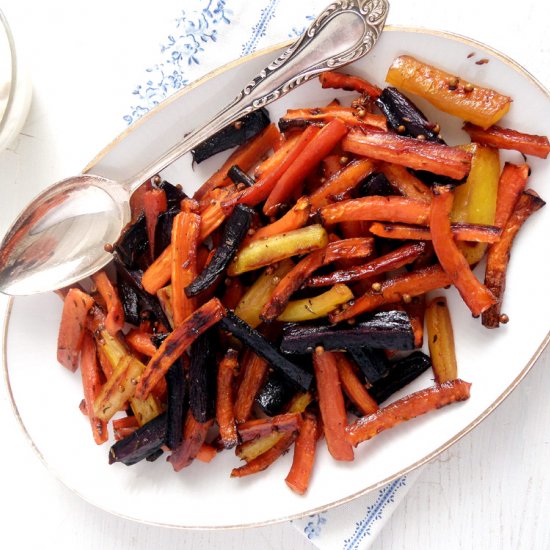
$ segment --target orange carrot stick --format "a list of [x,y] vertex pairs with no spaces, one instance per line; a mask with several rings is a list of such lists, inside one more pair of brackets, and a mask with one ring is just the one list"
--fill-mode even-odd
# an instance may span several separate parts
[[238,425],[238,431],[240,438],[243,443],[261,437],[265,436],[273,432],[291,432],[296,431],[299,427],[302,414],[295,412],[276,415],[273,417],[262,419],[250,420]]
[[180,325],[194,310],[196,306],[196,299],[186,297],[184,289],[193,281],[197,274],[196,264],[197,246],[201,223],[201,217],[186,207],[183,211],[176,215],[173,222],[172,233],[172,257],[171,272],[172,294],[172,308],[174,327]]
[[285,480],[286,484],[295,492],[302,495],[307,491],[313,468],[317,441],[319,437],[319,428],[317,419],[315,415],[311,413],[305,413],[301,427],[295,443],[292,466]]
[[[293,149],[303,132],[299,131],[294,131],[283,143],[279,149],[274,150],[273,154],[259,164],[254,170],[254,176],[256,180],[258,180],[281,164],[290,151]],[[282,133],[281,137],[285,135]]]
[[114,335],[123,328],[125,321],[122,303],[115,288],[103,270],[102,270],[91,276],[94,282],[107,307],[107,315],[105,319],[105,327],[109,334]]
[[495,226],[503,228],[506,224],[513,211],[515,206],[525,187],[530,171],[530,167],[526,164],[517,165],[510,163],[506,163],[499,179],[495,217]]
[[358,377],[352,364],[346,356],[342,353],[336,353],[335,356],[340,382],[345,393],[353,404],[365,415],[374,413],[378,408],[378,404],[368,393],[364,385]]
[[373,437],[384,430],[391,428],[403,422],[457,401],[463,401],[469,398],[471,384],[457,379],[416,392],[380,409],[376,413],[359,419],[347,427],[346,432],[347,440],[355,446]]
[[343,89],[347,91],[355,91],[369,96],[374,99],[378,98],[381,93],[381,89],[365,80],[359,77],[347,74],[330,71],[319,74],[319,79],[323,88],[332,88]]
[[482,128],[470,123],[466,123],[463,128],[470,136],[472,141],[500,149],[510,149],[518,151],[526,155],[530,155],[545,159],[550,152],[550,142],[546,136],[531,135],[498,126],[491,126],[485,130]]
[[183,440],[179,447],[166,459],[172,464],[173,469],[177,472],[190,464],[198,454],[206,438],[208,431],[213,423],[213,420],[202,423],[196,421],[191,411],[188,411],[184,428]]
[[351,461],[354,457],[353,449],[346,439],[345,430],[347,423],[347,417],[343,395],[341,389],[337,363],[335,353],[325,351],[322,347],[318,345],[313,355],[313,362],[317,388],[319,405],[326,440],[329,452],[335,460]]
[[419,179],[412,174],[403,166],[396,164],[384,163],[380,163],[380,170],[386,177],[393,187],[397,189],[403,196],[427,202],[431,202],[431,193],[430,188]]
[[367,129],[356,130],[352,129],[342,141],[342,148],[347,151],[373,159],[390,162],[418,170],[426,170],[433,173],[459,180],[468,175],[471,167],[472,154],[462,149],[448,146],[440,143],[425,141],[390,133]]
[[286,202],[295,190],[301,186],[306,177],[334,147],[342,138],[347,132],[347,127],[339,119],[335,119],[322,128],[316,136],[310,141],[280,178],[271,192],[263,208],[263,212],[267,215],[271,215],[275,214],[282,204]]
[[174,330],[166,339],[149,362],[142,374],[136,387],[135,396],[141,399],[146,398],[157,383],[166,373],[170,367],[179,357],[202,333],[220,320],[225,315],[225,309],[217,298],[213,298],[199,308]]
[[237,423],[242,423],[248,420],[251,415],[254,404],[255,397],[265,381],[269,369],[268,364],[264,359],[249,351],[245,356],[243,363],[244,374],[237,393],[237,397],[235,403],[234,414]]
[[101,388],[101,374],[97,359],[96,348],[94,339],[87,331],[84,335],[82,343],[81,369],[82,381],[87,412],[91,426],[94,439],[97,445],[104,443],[108,439],[107,424],[95,416],[93,404]]
[[396,196],[370,196],[361,198],[347,200],[322,207],[320,213],[325,225],[348,221],[383,221],[426,225],[429,221],[430,205],[424,201]]
[[238,352],[232,349],[229,349],[220,363],[218,368],[217,381],[216,418],[219,427],[221,442],[226,449],[230,449],[237,445],[238,441],[238,437],[235,420],[233,401],[233,382],[235,375],[235,371],[238,366],[237,358]]
[[217,454],[216,448],[209,444],[203,443],[198,452],[195,458],[203,462],[208,463],[212,461]]
[[157,223],[159,215],[167,210],[167,200],[165,190],[158,188],[151,188],[146,191],[143,198],[143,205],[146,223],[147,232],[149,244],[150,259],[153,261],[155,254],[155,235]]
[[57,347],[57,360],[65,367],[74,372],[78,367],[78,360],[85,332],[87,316],[94,303],[93,298],[87,294],[76,288],[72,288],[68,292],[65,298],[58,336]]
[[434,186],[433,192],[430,220],[430,227],[434,249],[442,267],[474,315],[479,315],[495,303],[496,299],[488,288],[478,281],[466,260],[458,248],[452,236],[450,218],[453,201],[453,195],[452,188],[448,186]]
[[152,357],[156,353],[157,349],[153,343],[151,339],[151,334],[142,331],[138,329],[132,329],[126,334],[125,338],[126,342],[136,351],[148,357]]
[[145,271],[142,278],[142,287],[150,294],[156,294],[156,292],[166,285],[170,279],[172,266],[172,248],[170,244]]

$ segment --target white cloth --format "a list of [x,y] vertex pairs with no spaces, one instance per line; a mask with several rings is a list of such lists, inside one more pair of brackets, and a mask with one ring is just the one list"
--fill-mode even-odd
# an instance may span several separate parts
[[[300,35],[314,17],[328,4],[327,0],[265,0],[261,2],[247,2],[243,0],[187,0],[185,9],[173,14],[173,19],[165,29],[158,30],[160,43],[157,61],[144,69],[143,79],[136,83],[129,100],[129,107],[123,118],[129,125],[175,91],[223,64],[267,46],[294,38]],[[405,495],[419,473],[415,472],[399,478],[380,489],[368,495],[325,512],[294,521],[293,526],[320,549],[342,548],[346,550],[367,549]]]

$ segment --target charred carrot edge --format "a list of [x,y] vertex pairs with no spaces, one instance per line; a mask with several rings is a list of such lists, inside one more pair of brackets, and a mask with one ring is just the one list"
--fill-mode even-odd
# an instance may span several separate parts
[[393,187],[397,189],[403,196],[427,202],[431,202],[431,193],[430,188],[419,179],[412,174],[403,166],[396,164],[380,163],[379,168],[389,181]]
[[138,329],[131,329],[125,336],[126,342],[136,351],[148,357],[152,357],[156,353],[157,349],[153,343],[151,339],[151,334],[142,331]]
[[370,439],[379,433],[403,422],[457,401],[463,401],[469,398],[471,384],[458,379],[413,393],[380,409],[376,413],[359,419],[347,427],[346,432],[347,441],[356,446],[360,443]]
[[434,249],[441,265],[462,297],[474,316],[479,315],[495,303],[496,299],[488,288],[476,279],[467,261],[458,248],[452,236],[450,217],[453,201],[453,192],[450,186],[434,186],[432,190],[433,195],[431,204],[430,227]]
[[88,313],[94,304],[93,298],[77,288],[72,288],[68,292],[64,300],[62,315],[59,330],[57,344],[57,359],[60,364],[74,372],[78,367],[78,361],[85,331]]
[[253,235],[244,241],[243,245],[247,245],[254,241],[264,238],[301,228],[307,223],[311,210],[311,206],[309,198],[304,196],[298,199],[295,205],[283,216],[278,220],[257,230]]
[[215,447],[206,443],[203,443],[200,448],[195,458],[203,462],[208,463],[212,461],[215,457],[217,455],[217,451]]
[[239,424],[237,428],[240,439],[243,443],[269,434],[273,432],[289,432],[296,431],[299,427],[301,417],[301,413],[286,413],[263,419],[250,420],[243,423]]
[[500,323],[508,322],[508,317],[500,314],[506,281],[506,273],[512,246],[515,237],[526,220],[536,211],[546,204],[533,190],[527,190],[522,193],[512,213],[505,226],[501,240],[489,247],[485,277],[485,283],[496,297],[498,301],[482,314],[482,324],[488,328],[497,328]]
[[325,124],[336,118],[340,120],[349,126],[371,126],[379,129],[383,131],[387,131],[387,121],[384,115],[370,113],[365,110],[354,109],[350,107],[344,107],[337,105],[331,106],[307,109],[289,109],[284,116],[279,119],[279,128],[283,131],[293,128],[300,128],[312,124]]
[[302,260],[278,283],[269,300],[265,305],[260,315],[261,319],[267,322],[275,320],[284,310],[292,294],[299,289],[311,274],[317,269],[330,262],[343,258],[354,258],[367,256],[373,252],[373,241],[369,238],[344,239],[343,240],[329,243],[326,248],[311,253]]
[[158,188],[151,188],[145,192],[143,199],[143,205],[146,223],[147,232],[149,244],[150,259],[153,260],[155,255],[155,232],[159,215],[167,210],[167,200],[165,190]]
[[[370,225],[369,229],[371,233],[377,236],[390,239],[407,240],[431,240],[431,233],[429,228],[425,227],[410,225],[374,222]],[[463,223],[453,223],[451,226],[451,231],[455,240],[488,243],[493,243],[498,241],[502,232],[500,228],[495,225],[486,225]]]
[[289,449],[296,437],[296,433],[294,431],[285,434],[275,445],[268,450],[241,467],[233,469],[231,473],[231,477],[243,477],[260,472],[266,469]]
[[342,149],[347,151],[373,159],[389,162],[419,170],[426,170],[435,174],[446,176],[458,180],[468,175],[471,167],[472,154],[462,149],[448,146],[440,143],[432,142],[364,128],[360,130],[351,129],[347,136],[342,141]]
[[242,170],[246,172],[252,168],[273,146],[275,142],[279,139],[279,132],[274,124],[270,124],[259,134],[249,142],[241,146],[235,151],[230,156],[218,171],[205,182],[196,192],[193,198],[200,200],[214,188],[221,187],[232,183],[230,179],[227,175],[228,170],[234,165],[238,165]]
[[522,133],[515,130],[494,125],[485,130],[480,127],[470,123],[465,123],[463,129],[469,134],[472,141],[500,149],[509,149],[518,151],[526,155],[530,155],[546,159],[550,151],[550,143],[547,137]]
[[276,183],[265,203],[263,209],[264,214],[269,215],[274,215],[282,204],[286,202],[292,194],[303,182],[305,178],[335,146],[347,132],[347,128],[345,124],[338,119],[334,119],[321,129],[314,137],[304,148]]
[[234,310],[240,302],[246,290],[242,282],[239,278],[228,278],[225,282],[225,291],[221,300],[223,305],[228,309]]
[[428,336],[428,344],[432,363],[432,367],[436,383],[440,384],[457,378],[458,372],[454,341],[454,334],[449,310],[447,304],[447,299],[443,296],[439,296],[431,299],[426,308],[426,324]]
[[504,167],[499,180],[497,198],[495,217],[495,226],[503,228],[506,224],[513,211],[515,206],[525,187],[530,171],[530,167],[526,164],[517,165],[510,163],[506,163]]
[[98,364],[94,339],[87,331],[83,336],[81,360],[80,364],[85,403],[94,439],[97,445],[104,443],[108,438],[107,426],[106,422],[96,417],[93,412],[94,411],[93,404],[101,388],[101,376]]
[[243,363],[244,374],[238,389],[235,402],[234,413],[237,423],[242,423],[248,420],[251,415],[254,404],[255,397],[265,381],[268,371],[268,363],[250,350],[245,356]]
[[342,89],[348,91],[356,91],[362,94],[365,94],[374,99],[378,98],[381,93],[381,89],[365,80],[359,77],[347,74],[330,71],[319,74],[319,78],[322,88],[331,88]]
[[300,430],[295,442],[292,466],[285,480],[289,488],[301,495],[305,494],[308,488],[314,464],[317,441],[319,437],[319,428],[317,419],[315,415],[311,413],[305,413]]
[[221,203],[225,211],[238,203],[250,206],[255,206],[266,199],[272,191],[275,186],[283,175],[305,148],[321,130],[317,127],[311,126],[306,129],[292,145],[287,152],[285,148],[273,155],[273,157],[280,157],[281,161],[271,169],[265,171],[253,186],[242,191],[234,197]]
[[105,329],[112,335],[114,335],[123,328],[125,321],[123,306],[116,289],[109,279],[105,271],[102,270],[92,275],[92,279],[105,303],[107,308],[107,315],[105,319]]
[[333,200],[338,200],[339,197],[355,188],[361,181],[375,171],[375,163],[367,158],[361,160],[354,160],[331,177],[319,188],[310,195],[311,208],[314,212],[320,208]]
[[238,442],[238,437],[235,420],[233,400],[233,383],[235,371],[238,366],[237,358],[238,352],[230,348],[218,366],[217,385],[216,410],[216,420],[218,424],[222,444],[227,449],[235,447]]
[[398,196],[370,196],[361,198],[346,200],[322,207],[319,212],[325,225],[350,221],[382,221],[425,225],[429,222],[430,206],[427,202]]
[[327,286],[339,283],[354,282],[400,268],[412,262],[417,258],[425,251],[426,247],[424,242],[407,244],[387,254],[379,257],[365,264],[335,271],[327,275],[321,275],[309,278],[306,282],[306,286],[313,287]]
[[184,289],[193,281],[197,274],[196,259],[198,240],[201,224],[201,217],[186,208],[175,216],[172,228],[172,255],[171,273],[172,295],[172,310],[174,326],[178,326],[193,312],[196,306],[196,300],[186,296]]
[[145,271],[142,278],[142,287],[150,294],[156,294],[156,292],[166,285],[170,279],[171,275],[172,251],[171,245],[170,244]]
[[334,323],[353,318],[362,313],[367,312],[388,303],[396,303],[414,296],[418,296],[432,290],[447,286],[452,283],[450,278],[439,265],[435,265],[400,275],[381,283],[379,290],[371,290],[355,300],[353,304],[345,308],[342,312],[329,315],[330,322]]
[[338,368],[335,353],[326,351],[319,345],[312,356],[317,388],[319,405],[327,446],[331,455],[335,460],[350,461],[354,458],[353,449],[346,439],[345,430],[347,423],[347,415],[339,377]]
[[208,431],[213,423],[213,419],[203,423],[196,422],[191,411],[188,411],[186,418],[182,443],[167,459],[172,465],[173,469],[177,472],[189,465],[196,457],[205,441]]
[[150,360],[142,374],[136,387],[135,397],[143,399],[147,397],[152,389],[165,374],[169,368],[178,358],[196,339],[202,333],[221,319],[225,313],[225,309],[217,298],[213,298],[198,309],[176,328],[165,340],[155,354]]
[[340,382],[345,393],[353,404],[365,415],[374,413],[378,408],[378,404],[368,393],[364,385],[358,377],[349,359],[342,353],[336,353],[335,356]]
[[127,416],[122,418],[114,419],[112,422],[114,437],[116,441],[125,438],[139,428],[139,424],[135,416]]
[[341,160],[342,156],[341,154],[330,154],[323,159],[321,163],[323,176],[327,179],[331,178],[335,174],[341,170],[342,168]]

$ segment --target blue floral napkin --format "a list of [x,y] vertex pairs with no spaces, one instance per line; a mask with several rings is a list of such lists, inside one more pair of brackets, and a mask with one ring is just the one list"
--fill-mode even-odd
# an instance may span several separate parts
[[[317,14],[328,5],[329,0],[265,0],[252,2],[245,0],[186,0],[167,4],[161,8],[168,11],[173,8],[173,13],[167,13],[166,28],[159,32],[159,50],[155,62],[147,66],[142,77],[131,91],[130,106],[123,118],[127,124],[131,124],[177,90],[223,64],[267,46],[299,36]],[[420,472],[416,471],[399,478],[373,493],[327,511],[295,521],[292,524],[320,549],[367,549],[405,495]]]

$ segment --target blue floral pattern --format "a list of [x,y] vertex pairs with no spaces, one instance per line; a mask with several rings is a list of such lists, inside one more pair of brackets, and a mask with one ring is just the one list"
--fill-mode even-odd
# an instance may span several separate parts
[[375,522],[383,518],[383,511],[389,504],[394,502],[395,496],[399,488],[406,486],[406,477],[401,477],[391,483],[380,490],[376,501],[371,505],[367,507],[365,518],[356,523],[356,527],[354,532],[350,538],[344,540],[343,550],[358,550],[360,542],[364,537],[371,534],[371,528]]
[[266,30],[269,23],[275,14],[276,8],[279,0],[270,0],[269,4],[261,10],[261,14],[259,20],[252,30],[252,37],[242,46],[242,55],[247,55],[253,52],[256,48],[258,42],[262,37],[266,35]]
[[311,540],[320,536],[322,527],[327,521],[326,512],[322,512],[311,516],[310,515],[311,521],[309,521],[304,529],[304,533],[307,538]]
[[217,40],[219,25],[230,24],[232,15],[231,10],[226,7],[226,0],[203,0],[204,8],[189,13],[184,10],[174,20],[175,28],[160,47],[160,52],[163,57],[162,61],[146,69],[147,77],[146,81],[135,88],[133,92],[137,102],[131,106],[130,113],[123,117],[126,122],[130,124],[157,105],[172,93],[186,85],[189,81],[184,77],[186,67],[198,65],[206,44]]

